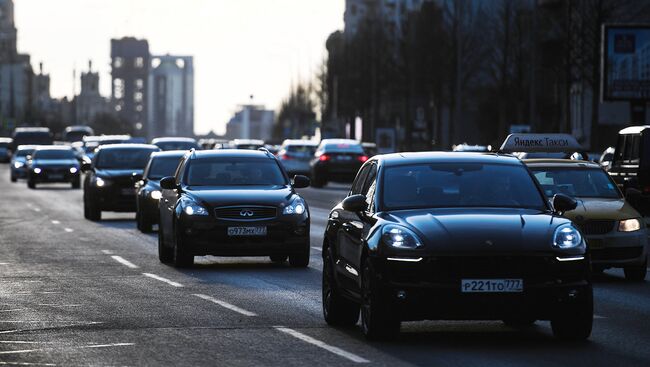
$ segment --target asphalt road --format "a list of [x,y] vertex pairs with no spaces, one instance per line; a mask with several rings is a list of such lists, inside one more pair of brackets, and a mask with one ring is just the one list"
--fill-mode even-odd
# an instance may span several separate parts
[[322,318],[320,289],[322,265],[319,248],[329,207],[346,194],[345,186],[301,190],[312,210],[312,255],[309,269],[293,269],[286,265],[275,265],[266,258],[199,258],[195,269],[178,270],[158,262],[156,234],[146,235],[137,232],[132,214],[105,214],[103,222],[93,223],[82,219],[82,190],[71,190],[65,185],[42,186],[30,191],[24,182],[10,184],[7,165],[0,168],[0,365],[33,366],[216,366],[317,366],[366,364],[393,366],[409,365],[430,366],[650,366],[650,282],[639,284],[625,283],[621,271],[607,271],[595,284],[595,323],[592,339],[583,343],[568,343],[554,340],[548,322],[538,322],[536,326],[523,330],[512,329],[497,322],[434,322],[404,323],[398,341],[378,343],[366,342],[358,328],[339,329],[328,327]]

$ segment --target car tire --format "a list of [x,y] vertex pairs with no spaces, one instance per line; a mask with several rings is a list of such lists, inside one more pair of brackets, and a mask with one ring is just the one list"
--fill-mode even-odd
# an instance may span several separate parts
[[566,306],[558,312],[557,316],[551,320],[551,326],[554,336],[560,339],[574,341],[579,341],[587,339],[591,335],[593,320],[593,292],[590,287],[588,292],[573,303]]
[[642,266],[627,267],[623,268],[626,280],[633,282],[641,282],[645,281],[646,276],[647,272],[647,258]]
[[173,249],[166,246],[165,246],[163,238],[163,232],[162,227],[160,227],[158,233],[158,251],[159,261],[162,263],[167,264],[172,262],[173,260],[174,255],[172,250]]
[[153,226],[150,219],[143,213],[137,212],[136,215],[136,221],[138,230],[139,230],[143,233],[151,233],[152,231]]
[[286,255],[271,255],[270,258],[271,261],[278,264],[282,264],[285,262],[286,262],[288,256]]
[[92,221],[100,221],[101,219],[101,211],[97,206],[97,205],[90,200],[86,199],[88,200],[84,200],[84,217],[89,220]]
[[186,250],[183,245],[183,237],[179,234],[175,234],[174,239],[174,245],[172,249],[172,263],[174,267],[181,268],[185,268],[192,267],[194,263],[194,256],[190,254]]
[[302,251],[298,253],[294,253],[289,255],[289,262],[292,267],[299,268],[304,268],[308,267],[310,259],[310,247],[308,242],[304,247],[306,247]]
[[36,187],[36,184],[34,180],[30,179],[29,178],[27,184],[28,188],[33,189],[37,188]]
[[13,175],[10,176],[10,181],[13,182],[17,182],[17,177]]
[[326,322],[332,326],[351,326],[356,324],[359,318],[360,307],[359,304],[353,302],[343,297],[339,292],[334,275],[334,267],[330,251],[329,249],[325,249],[322,275],[322,301],[323,315]]
[[392,340],[399,334],[401,322],[390,298],[386,296],[384,291],[378,283],[370,262],[366,260],[362,264],[362,283],[361,324],[363,333],[368,340]]
[[80,189],[81,185],[81,179],[79,178],[72,180],[71,185],[72,189]]

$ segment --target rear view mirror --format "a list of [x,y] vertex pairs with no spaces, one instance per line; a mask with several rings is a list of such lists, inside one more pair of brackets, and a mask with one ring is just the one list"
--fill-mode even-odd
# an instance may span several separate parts
[[171,176],[167,176],[169,177],[164,177],[160,182],[160,187],[165,190],[173,190],[177,188],[175,177]]
[[552,203],[555,211],[561,214],[565,212],[573,210],[577,208],[577,201],[569,196],[562,194],[556,194],[553,196]]
[[310,180],[308,177],[301,175],[295,175],[292,181],[292,186],[295,188],[305,188],[310,186]]
[[367,207],[366,197],[360,194],[356,194],[348,197],[342,201],[342,205],[344,210],[357,213],[366,211]]

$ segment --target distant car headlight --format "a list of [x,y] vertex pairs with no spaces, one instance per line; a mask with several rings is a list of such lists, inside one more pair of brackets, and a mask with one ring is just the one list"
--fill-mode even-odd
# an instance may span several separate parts
[[296,214],[300,215],[304,213],[305,211],[306,206],[304,201],[301,197],[297,196],[289,205],[284,208],[283,213],[283,214],[287,215]]
[[39,174],[43,171],[40,168],[36,167],[37,168],[33,168],[33,172],[36,174]]
[[621,232],[630,232],[637,231],[641,229],[641,222],[639,219],[633,218],[634,219],[630,219],[619,221],[618,227],[618,231]]
[[423,246],[421,241],[415,233],[411,230],[407,228],[401,226],[395,225],[385,225],[382,230],[382,241],[389,246],[394,248],[407,249],[415,249]]
[[563,249],[568,249],[577,247],[581,245],[582,241],[582,237],[580,233],[573,225],[569,224],[565,224],[558,227],[555,231],[553,238],[553,245],[558,248]]
[[24,165],[24,163],[20,162],[14,162],[14,168],[18,169],[19,168],[23,167]]
[[184,210],[185,214],[192,216],[206,216],[208,215],[208,211],[202,206],[196,203],[192,202],[186,204],[183,210]]
[[97,187],[104,187],[106,185],[106,181],[99,177],[98,177],[95,179],[95,183]]
[[151,191],[150,194],[149,194],[152,199],[156,200],[160,200],[162,198],[162,194],[161,191],[155,190],[153,191]]
[[78,172],[78,168],[74,167],[71,167],[69,170],[70,173],[73,174]]

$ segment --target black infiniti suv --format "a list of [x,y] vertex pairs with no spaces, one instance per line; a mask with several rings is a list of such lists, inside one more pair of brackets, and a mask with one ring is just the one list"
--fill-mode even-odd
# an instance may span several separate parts
[[100,146],[96,152],[91,163],[83,163],[81,169],[86,173],[84,181],[84,218],[94,221],[101,220],[101,211],[128,212],[136,212],[136,194],[135,183],[142,179],[143,171],[149,160],[151,154],[160,150],[157,146],[142,144],[116,144]]
[[295,176],[291,181],[274,155],[266,151],[228,150],[190,151],[182,158],[174,176],[161,179],[162,197],[160,201],[159,252],[160,261],[180,267],[193,265],[194,256],[212,255],[217,256],[270,256],[272,261],[282,264],[287,258],[293,267],[305,267],[309,264],[310,248],[310,215],[306,202],[294,189],[309,186],[309,179],[304,176]]

